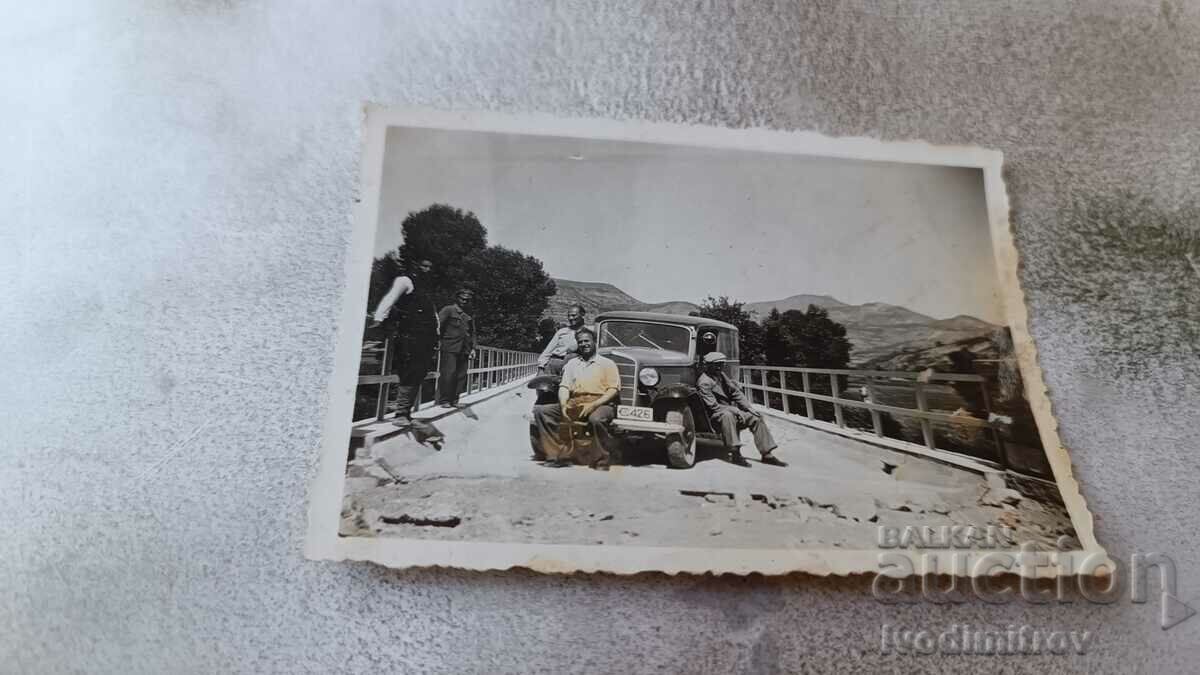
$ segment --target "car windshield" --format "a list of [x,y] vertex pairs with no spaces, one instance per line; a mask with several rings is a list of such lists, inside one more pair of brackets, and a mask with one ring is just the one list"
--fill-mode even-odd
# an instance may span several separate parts
[[630,321],[605,321],[602,325],[601,333],[599,337],[599,347],[634,347],[679,352],[685,354],[689,353],[690,341],[690,333],[686,328],[671,325]]

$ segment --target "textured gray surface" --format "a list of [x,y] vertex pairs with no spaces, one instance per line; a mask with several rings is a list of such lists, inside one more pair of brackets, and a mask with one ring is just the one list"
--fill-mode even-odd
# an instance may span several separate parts
[[[1152,605],[883,606],[872,601],[864,579],[614,578],[385,570],[368,565],[312,563],[301,558],[307,484],[314,466],[357,171],[361,101],[779,128],[990,146],[1004,151],[1035,336],[1057,414],[1101,540],[1119,560],[1136,550],[1161,550],[1175,556],[1184,600],[1200,600],[1200,510],[1196,510],[1199,274],[1183,254],[1196,248],[1196,181],[1200,166],[1200,10],[1179,2],[661,3],[476,2],[451,4],[191,2],[29,6],[0,27],[0,363],[0,537],[0,670],[22,672],[401,671],[739,671],[1001,667],[1013,670],[1193,671],[1200,656],[1200,619],[1163,633]],[[937,628],[957,622],[1096,630],[1098,642],[1087,657],[916,659],[878,654],[880,623]]]

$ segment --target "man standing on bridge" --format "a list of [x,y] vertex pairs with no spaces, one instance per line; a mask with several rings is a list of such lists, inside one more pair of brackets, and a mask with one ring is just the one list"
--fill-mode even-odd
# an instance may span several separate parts
[[738,385],[729,378],[724,369],[727,358],[722,352],[712,351],[703,357],[703,372],[697,380],[697,387],[713,427],[721,434],[724,444],[730,455],[730,461],[738,466],[751,467],[750,463],[741,455],[740,429],[749,429],[753,435],[755,445],[762,457],[761,463],[783,467],[788,465],[772,454],[777,445],[760,414],[754,411]]
[[581,305],[573,305],[568,309],[567,318],[568,325],[558,330],[550,340],[538,359],[538,371],[545,374],[556,375],[561,374],[566,363],[577,355],[576,332],[584,327],[586,311]]
[[434,353],[437,347],[439,327],[436,309],[420,283],[421,277],[433,270],[430,260],[419,260],[403,275],[396,277],[389,292],[382,299],[373,313],[375,325],[381,324],[389,337],[390,360],[392,373],[398,376],[397,393],[397,412],[392,424],[403,429],[412,427],[411,417],[422,384],[434,364]]
[[473,318],[463,309],[471,302],[472,294],[469,289],[463,288],[458,291],[455,302],[442,308],[438,315],[441,336],[438,393],[440,406],[449,408],[458,407],[458,398],[466,390],[468,365],[475,348],[475,330]]
[[[535,456],[553,461],[558,465],[565,465],[569,459],[579,463],[586,463],[599,470],[608,470],[614,440],[609,425],[616,415],[611,402],[619,395],[620,377],[615,362],[596,353],[596,337],[594,331],[582,327],[576,334],[578,356],[565,364],[558,392],[558,402],[535,405],[530,426],[530,434]],[[588,427],[594,443],[595,457],[568,457],[561,441],[564,423],[573,424],[582,420]]]

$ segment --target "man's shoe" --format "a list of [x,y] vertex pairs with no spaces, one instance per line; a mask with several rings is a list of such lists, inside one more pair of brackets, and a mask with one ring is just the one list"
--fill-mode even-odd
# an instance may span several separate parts
[[738,452],[734,452],[730,454],[730,462],[735,465],[748,468],[752,466],[747,459]]
[[601,460],[592,464],[591,468],[598,471],[604,471],[606,472],[610,470],[610,463],[606,460]]
[[764,464],[780,467],[785,467],[789,464],[779,459],[772,454],[767,454],[762,457],[761,462]]

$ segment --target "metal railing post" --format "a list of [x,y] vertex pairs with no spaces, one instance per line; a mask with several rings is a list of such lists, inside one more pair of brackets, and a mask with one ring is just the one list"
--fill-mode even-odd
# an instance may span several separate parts
[[991,424],[991,419],[992,415],[990,394],[988,390],[988,382],[986,379],[978,384],[980,384],[986,416],[994,443],[996,447],[998,461],[1005,470],[1009,468],[1006,450],[1004,442],[997,428]]
[[441,379],[440,375],[442,370],[445,366],[444,359],[444,352],[439,349],[435,361],[435,369],[438,374],[434,380],[434,389],[432,399],[435,404],[441,397],[440,387],[441,385]]
[[[790,414],[789,394],[785,393],[781,394],[783,406],[783,410],[785,414]],[[786,392],[788,388],[786,384],[786,371],[781,370],[779,371],[780,385],[780,389]]]
[[[934,436],[931,422],[927,419],[921,416],[920,421],[921,429],[926,447],[930,449],[936,449]],[[923,382],[919,381],[915,383],[915,392],[919,412],[928,412],[928,404]]]
[[[387,405],[390,392],[390,384],[386,382],[380,382],[377,392],[376,421],[381,421],[385,418],[387,410]],[[383,354],[381,360],[382,365],[380,375],[385,376],[387,375],[391,365],[391,359],[390,338],[385,338],[383,342]]]
[[835,374],[830,374],[831,389],[835,416],[835,420],[838,426],[844,428],[845,426],[843,411],[841,405],[838,401],[841,397],[840,384],[838,380],[839,375]]
[[802,385],[803,389],[806,414],[809,419],[815,419],[814,412],[814,407],[812,399],[808,396],[810,393],[810,377],[808,371],[802,371]]
[[[874,433],[878,437],[884,437],[881,416],[878,410],[870,409]],[[868,402],[873,403],[877,402],[877,397],[875,396],[874,381],[873,377],[867,377],[865,386],[868,400]]]

